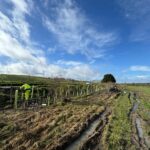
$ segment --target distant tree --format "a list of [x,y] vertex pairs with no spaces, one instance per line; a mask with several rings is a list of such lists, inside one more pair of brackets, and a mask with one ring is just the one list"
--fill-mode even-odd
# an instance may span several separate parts
[[101,82],[104,83],[113,82],[111,83],[116,83],[116,81],[115,77],[111,74],[108,74],[104,75],[104,76]]

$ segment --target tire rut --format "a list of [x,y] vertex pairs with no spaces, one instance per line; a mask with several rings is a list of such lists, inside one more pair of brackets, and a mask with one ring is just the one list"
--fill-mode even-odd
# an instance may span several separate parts
[[111,112],[108,107],[107,107],[105,111],[99,120],[99,123],[95,129],[95,130],[92,135],[89,136],[87,140],[82,144],[84,145],[81,145],[80,150],[88,150],[86,149],[95,150],[100,150],[100,145],[99,147],[101,137],[102,137],[103,132],[106,125],[107,123],[108,125],[109,119],[110,114],[111,116]]
[[142,126],[142,122],[140,117],[138,115],[136,111],[137,110],[140,103],[140,101],[137,97],[137,94],[136,93],[132,93],[133,96],[130,96],[129,99],[132,104],[133,104],[131,109],[129,115],[128,115],[131,120],[132,126],[133,126],[132,129],[132,134],[131,139],[134,144],[135,145],[137,149],[149,150],[148,145],[146,143],[143,130]]

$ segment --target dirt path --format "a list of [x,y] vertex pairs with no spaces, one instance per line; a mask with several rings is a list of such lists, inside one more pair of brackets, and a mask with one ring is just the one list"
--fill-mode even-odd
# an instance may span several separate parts
[[138,112],[136,112],[140,103],[140,101],[137,97],[137,93],[136,95],[135,93],[131,95],[134,95],[130,97],[130,101],[133,105],[131,110],[129,114],[130,120],[131,118],[132,126],[132,141],[138,150],[139,149],[149,150],[148,146],[147,142],[148,143],[146,140],[146,137],[144,137],[144,133],[142,125],[142,120],[138,114],[136,113]]

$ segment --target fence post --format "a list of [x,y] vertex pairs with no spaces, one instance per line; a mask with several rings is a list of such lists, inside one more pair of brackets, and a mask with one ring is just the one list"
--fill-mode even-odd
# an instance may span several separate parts
[[17,109],[17,105],[18,97],[18,90],[16,90],[15,93],[15,98],[14,105],[14,109]]
[[12,97],[12,86],[10,89],[10,103],[12,103],[13,102]]
[[89,84],[87,87],[87,96],[89,93]]
[[65,92],[65,95],[67,98],[68,94],[67,89]]
[[50,104],[50,96],[48,96],[47,99],[47,106],[51,105]]
[[77,85],[76,87],[76,93],[77,91],[76,96],[79,96],[79,89]]

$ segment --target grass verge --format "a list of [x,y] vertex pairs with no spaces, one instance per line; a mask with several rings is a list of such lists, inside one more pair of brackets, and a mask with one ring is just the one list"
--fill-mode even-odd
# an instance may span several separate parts
[[109,126],[107,141],[109,141],[108,144],[108,149],[115,150],[131,149],[131,125],[130,121],[128,117],[128,113],[131,107],[131,103],[130,103],[128,98],[126,93],[126,95],[120,96],[114,103],[114,109],[112,118],[110,124],[110,128]]

